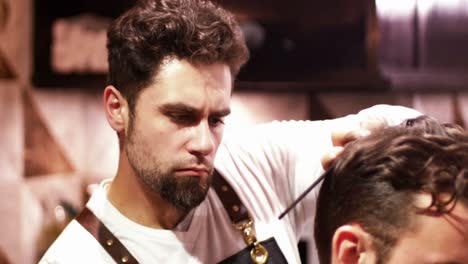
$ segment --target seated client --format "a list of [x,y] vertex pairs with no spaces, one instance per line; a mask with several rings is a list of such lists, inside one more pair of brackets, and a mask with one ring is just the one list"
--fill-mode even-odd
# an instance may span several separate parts
[[456,126],[442,125],[427,116],[409,120],[400,126],[381,130],[367,137],[351,143],[347,146],[340,156],[330,167],[319,194],[315,222],[315,238],[321,263],[392,263],[455,264],[468,263],[468,134]]

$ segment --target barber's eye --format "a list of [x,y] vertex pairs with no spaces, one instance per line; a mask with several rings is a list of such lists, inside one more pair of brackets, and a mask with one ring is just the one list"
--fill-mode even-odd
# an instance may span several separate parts
[[173,114],[175,115],[171,115],[170,117],[173,122],[180,124],[189,124],[193,122],[195,122],[195,120],[194,116],[185,114],[179,115],[181,114]]
[[213,117],[209,119],[209,122],[211,126],[217,126],[222,125],[224,124],[224,120],[223,118]]

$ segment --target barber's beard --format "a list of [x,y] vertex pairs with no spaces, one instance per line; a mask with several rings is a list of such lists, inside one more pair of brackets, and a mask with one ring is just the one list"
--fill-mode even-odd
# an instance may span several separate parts
[[128,160],[131,166],[139,180],[145,187],[177,209],[183,212],[188,212],[203,202],[211,185],[211,180],[212,176],[206,177],[184,176],[178,176],[174,175],[175,169],[196,163],[191,161],[173,161],[172,164],[165,164],[164,168],[161,160],[157,158],[151,148],[151,144],[146,144],[136,129],[134,129],[133,122],[130,122],[129,131],[125,145]]
[[130,162],[141,182],[153,192],[177,209],[183,212],[188,212],[203,202],[207,194],[210,184],[211,177],[207,179],[199,177],[178,177],[170,173],[162,173],[157,167],[150,169],[143,169],[136,166]]

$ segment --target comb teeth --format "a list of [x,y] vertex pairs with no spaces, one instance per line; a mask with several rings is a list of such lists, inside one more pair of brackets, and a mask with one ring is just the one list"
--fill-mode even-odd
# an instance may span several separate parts
[[328,175],[330,170],[327,170],[318,178],[297,198],[296,199],[292,204],[288,206],[286,210],[281,213],[278,218],[280,220],[302,200],[307,194],[311,191]]

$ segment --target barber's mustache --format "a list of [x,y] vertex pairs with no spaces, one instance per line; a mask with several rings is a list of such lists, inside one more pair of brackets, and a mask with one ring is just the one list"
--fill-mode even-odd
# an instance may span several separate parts
[[198,169],[203,170],[201,169],[208,171],[210,175],[213,173],[214,169],[213,161],[211,161],[205,158],[201,158],[196,157],[188,159],[177,161],[173,166],[175,169],[192,168]]

